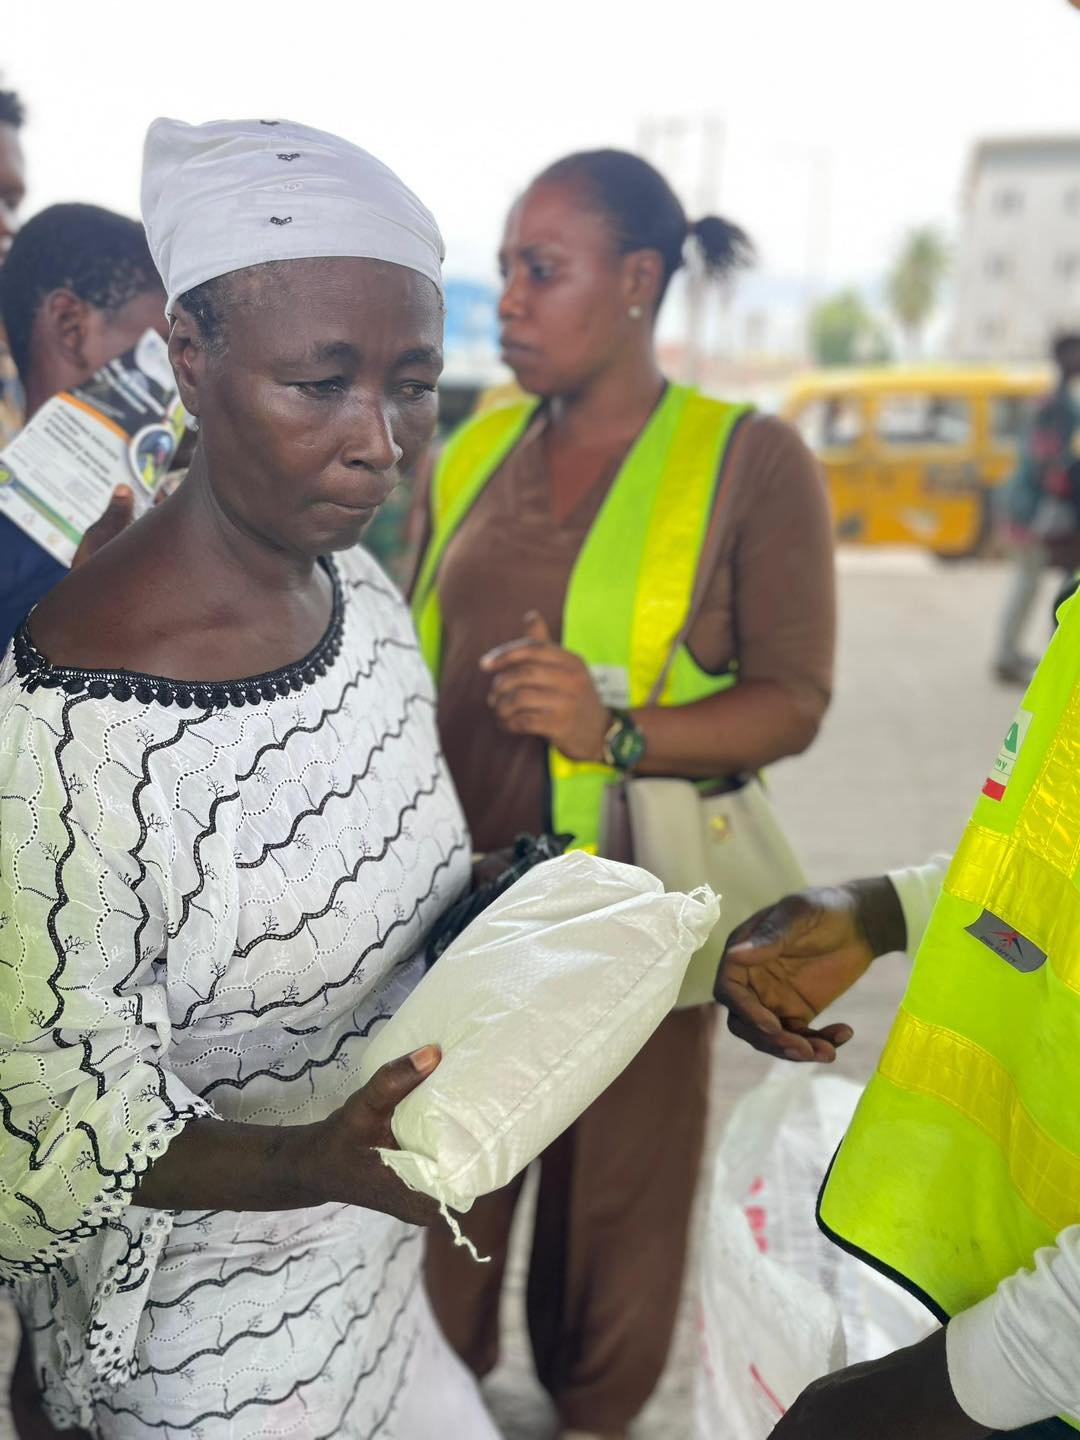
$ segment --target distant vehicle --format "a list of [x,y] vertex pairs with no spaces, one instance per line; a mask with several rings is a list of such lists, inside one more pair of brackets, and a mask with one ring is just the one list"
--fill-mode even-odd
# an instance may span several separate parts
[[818,371],[801,378],[792,385],[782,413],[796,425],[825,468],[838,541],[858,545],[917,544],[947,558],[978,554],[987,547],[993,532],[993,490],[1015,470],[1018,444],[1040,400],[1054,384],[1051,370],[1038,368],[930,366]]

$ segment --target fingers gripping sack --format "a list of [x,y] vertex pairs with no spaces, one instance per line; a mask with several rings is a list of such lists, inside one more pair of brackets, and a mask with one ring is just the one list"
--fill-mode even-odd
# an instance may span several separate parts
[[386,1061],[431,1043],[441,1047],[443,1060],[431,1076],[396,1107],[391,1126],[400,1150],[381,1151],[383,1160],[407,1185],[434,1198],[458,1234],[447,1209],[466,1212],[476,1198],[505,1186],[588,1108],[635,1056],[675,1003],[689,962],[719,920],[719,900],[707,886],[690,894],[664,892],[661,882],[641,869],[575,851],[535,867],[501,896],[463,931],[368,1046],[361,1071],[365,1082]]

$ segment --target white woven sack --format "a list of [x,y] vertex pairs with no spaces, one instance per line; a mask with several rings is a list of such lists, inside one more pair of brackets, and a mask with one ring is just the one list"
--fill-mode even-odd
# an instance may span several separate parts
[[368,1046],[360,1073],[366,1082],[382,1064],[427,1044],[440,1044],[444,1056],[436,1071],[396,1108],[392,1129],[400,1150],[385,1150],[381,1158],[412,1188],[457,1211],[466,1212],[477,1197],[503,1187],[519,1174],[613,1082],[673,1007],[689,962],[719,920],[719,899],[705,886],[691,894],[665,893],[660,881],[641,869],[575,851],[534,868],[482,913],[454,942]]

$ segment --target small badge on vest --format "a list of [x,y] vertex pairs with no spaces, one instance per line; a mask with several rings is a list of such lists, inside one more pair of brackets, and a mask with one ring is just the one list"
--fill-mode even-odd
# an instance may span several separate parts
[[979,918],[965,929],[969,933],[1011,966],[1022,973],[1032,973],[1042,967],[1047,959],[1046,953],[1012,927],[988,910],[984,910]]
[[1000,802],[1004,799],[1008,783],[1031,725],[1034,716],[1032,712],[1021,708],[1017,712],[1002,743],[997,757],[981,793],[992,800]]

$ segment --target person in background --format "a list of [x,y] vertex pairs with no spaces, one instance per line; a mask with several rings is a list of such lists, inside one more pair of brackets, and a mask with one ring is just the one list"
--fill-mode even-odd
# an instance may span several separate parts
[[853,985],[877,956],[904,949],[916,955],[912,976],[881,1059],[827,1175],[817,1212],[827,1236],[922,1299],[942,1325],[921,1343],[823,1378],[809,1388],[774,1430],[774,1440],[970,1440],[1000,1432],[1028,1437],[1066,1437],[1080,1425],[1080,1133],[1074,1087],[1080,1080],[1080,905],[1077,893],[1080,811],[1076,756],[1080,747],[1080,603],[1073,597],[1061,608],[1059,626],[999,750],[956,854],[920,867],[791,896],[747,921],[730,939],[716,987],[733,1032],[761,1051],[797,1061],[830,1061],[852,1031],[839,1022],[814,1031],[815,1018]]
[[[440,736],[479,852],[503,850],[521,833],[570,833],[579,845],[596,847],[605,788],[623,773],[737,780],[810,745],[829,701],[834,630],[831,529],[821,476],[798,436],[778,419],[754,416],[666,380],[657,361],[653,329],[664,294],[690,247],[720,276],[747,257],[750,245],[740,230],[713,216],[691,225],[666,180],[644,160],[621,151],[570,156],[541,174],[512,209],[503,240],[500,318],[504,356],[527,398],[480,415],[448,442],[430,490],[427,550],[413,594],[423,647],[438,680]],[[682,1286],[690,1218],[704,1135],[715,1006],[674,1013],[610,1090],[543,1158],[529,1285],[529,1324],[538,1373],[557,1405],[564,1435],[624,1436],[656,1385],[668,1354]],[[490,1264],[478,1266],[439,1234],[429,1236],[428,1290],[448,1338],[478,1376],[497,1363],[499,1302],[511,1223],[520,1192],[518,1184],[477,1202],[461,1226]],[[725,474],[720,558],[661,705],[643,705],[683,624],[722,470]]]
[[[88,380],[100,367],[131,349],[149,328],[167,338],[164,291],[140,223],[92,205],[64,204],[45,209],[25,224],[13,241],[0,274],[0,314],[25,395],[27,419],[54,395]],[[7,647],[24,616],[69,570],[4,515],[0,513],[0,652]],[[78,564],[130,523],[134,496],[128,486],[118,486],[103,516],[87,532],[77,557]]]
[[[21,142],[21,132],[25,118],[24,108],[17,94],[9,90],[0,90],[0,267],[4,263],[18,229],[20,209],[24,200],[26,188],[25,162]],[[22,423],[23,402],[16,369],[0,325],[0,450],[16,434]]]
[[1022,446],[1019,467],[1003,489],[1002,501],[1006,530],[1013,552],[1013,570],[1000,622],[994,668],[995,678],[1005,684],[1026,685],[1038,663],[1021,652],[1021,640],[1043,574],[1049,564],[1070,568],[1080,561],[1080,332],[1061,333],[1053,344],[1053,357],[1059,373],[1055,389],[1040,406]]

